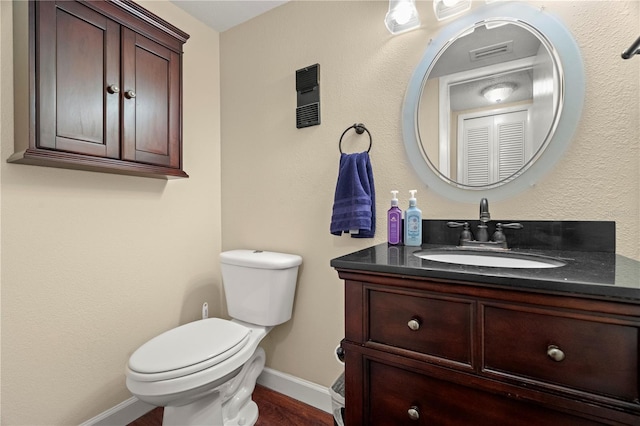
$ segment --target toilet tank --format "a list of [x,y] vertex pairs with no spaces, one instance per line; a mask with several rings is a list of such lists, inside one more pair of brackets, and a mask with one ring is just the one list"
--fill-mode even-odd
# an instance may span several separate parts
[[299,266],[302,262],[302,258],[297,255],[255,250],[234,250],[224,252],[220,254],[222,276],[229,315],[233,318],[253,324],[265,326],[273,326],[286,322],[291,318],[298,270]]

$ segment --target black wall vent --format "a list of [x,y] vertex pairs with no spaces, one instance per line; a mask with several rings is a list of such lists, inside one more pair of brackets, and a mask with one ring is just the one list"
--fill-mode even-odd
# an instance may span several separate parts
[[315,64],[296,71],[296,85],[297,97],[296,120],[296,128],[302,128],[320,124],[320,99],[319,76],[319,64]]

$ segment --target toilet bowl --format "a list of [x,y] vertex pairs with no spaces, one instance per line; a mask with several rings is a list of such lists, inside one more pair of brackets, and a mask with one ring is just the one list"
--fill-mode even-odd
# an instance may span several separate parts
[[131,393],[139,399],[150,404],[164,407],[163,425],[207,425],[242,426],[255,424],[258,416],[258,407],[250,398],[257,379],[265,365],[265,354],[258,344],[274,326],[290,319],[300,257],[281,253],[243,250],[221,253],[223,281],[231,320],[212,318],[192,322],[167,331],[143,344],[130,358],[126,370],[126,384]]

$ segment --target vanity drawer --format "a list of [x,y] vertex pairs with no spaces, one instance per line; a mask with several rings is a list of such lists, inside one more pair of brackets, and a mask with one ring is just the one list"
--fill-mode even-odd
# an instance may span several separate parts
[[380,362],[369,360],[368,367],[370,378],[368,393],[369,407],[361,424],[371,426],[386,426],[443,425],[504,426],[515,425],[530,426],[555,424],[565,426],[575,425],[586,426],[600,424],[535,405],[515,400],[426,376]]
[[406,294],[370,289],[368,293],[368,340],[391,346],[470,365],[472,360],[472,334],[473,302],[465,299],[439,298],[418,292]]
[[526,309],[521,307],[489,306],[482,307],[483,315],[483,371],[504,376],[516,376],[537,384],[566,387],[634,402],[638,402],[638,328],[622,321],[605,322],[600,318],[554,311]]

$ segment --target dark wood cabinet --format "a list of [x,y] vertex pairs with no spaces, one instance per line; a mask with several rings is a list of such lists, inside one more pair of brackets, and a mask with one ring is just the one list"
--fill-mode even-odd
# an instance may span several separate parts
[[182,48],[189,36],[131,1],[47,1],[29,2],[30,96],[31,130],[28,145],[9,158],[10,162],[100,171],[163,178],[188,176],[182,169],[181,125],[182,121],[182,91],[181,72]]
[[490,285],[360,271],[338,269],[340,277],[345,280],[345,357],[346,422],[347,426],[368,425],[597,425],[640,425],[640,373],[638,369],[640,340],[640,306],[636,304],[553,292],[507,289]]

